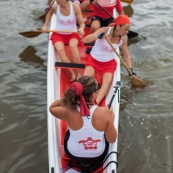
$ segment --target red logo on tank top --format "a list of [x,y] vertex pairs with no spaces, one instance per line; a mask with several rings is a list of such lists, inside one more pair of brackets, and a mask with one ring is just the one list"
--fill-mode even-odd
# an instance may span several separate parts
[[64,25],[75,24],[76,23],[75,19],[69,19],[65,20],[65,19],[62,20],[63,19],[59,20],[60,23]]
[[97,143],[101,141],[102,140],[96,139],[98,140],[94,140],[90,137],[88,137],[87,140],[80,140],[79,143],[83,143],[84,149],[86,150],[91,149],[95,149],[96,151],[97,147]]

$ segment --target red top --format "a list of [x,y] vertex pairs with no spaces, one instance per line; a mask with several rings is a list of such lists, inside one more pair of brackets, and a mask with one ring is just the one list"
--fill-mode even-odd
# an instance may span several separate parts
[[[124,10],[122,9],[124,8],[122,8],[120,0],[115,0],[115,1],[116,2],[111,4],[112,1],[114,1],[114,0],[109,0],[110,3],[106,6],[101,4],[101,2],[100,4],[98,0],[98,4],[99,4],[109,13],[113,16],[113,11],[115,7],[118,13]],[[97,4],[93,4],[93,15],[96,16],[106,19],[106,18],[110,18],[111,16],[107,14],[104,10],[100,8]],[[104,2],[106,1],[104,0],[103,0]]]

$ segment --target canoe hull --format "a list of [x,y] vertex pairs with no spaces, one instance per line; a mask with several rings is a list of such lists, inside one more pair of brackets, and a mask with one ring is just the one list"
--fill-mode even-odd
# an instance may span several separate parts
[[[68,88],[70,83],[68,78],[66,74],[65,73],[65,69],[57,68],[55,68],[55,62],[60,61],[58,57],[58,55],[53,46],[51,41],[49,41],[48,48],[48,56],[47,79],[47,113],[48,125],[47,123],[48,129],[48,142],[49,164],[49,173],[57,173],[64,172],[66,166],[69,160],[65,157],[63,149],[63,139],[66,129],[66,124],[64,121],[57,119],[51,115],[49,111],[49,107],[51,103],[60,98],[63,96],[63,92]],[[120,62],[118,58],[117,61],[117,68],[114,74],[113,81],[111,85],[111,88],[102,104],[107,105],[108,105],[113,95],[115,87],[114,87],[118,80],[119,82],[120,80]],[[119,113],[120,95],[120,88],[119,88],[112,103],[112,107],[115,114],[115,119],[114,124],[118,132]],[[104,171],[104,173],[116,173],[117,171],[117,167],[115,163],[111,163]],[[82,63],[85,63],[88,54],[86,54],[86,47],[79,48]],[[110,145],[108,153],[113,152],[111,151],[117,152],[117,150],[118,138],[115,143]],[[113,161],[117,162],[117,155],[115,154],[111,154],[105,164],[105,166],[108,162]],[[53,16],[51,23],[50,29],[53,30],[55,25],[55,16]],[[100,80],[99,76],[96,76],[97,79]],[[69,52],[67,46],[66,51],[67,52]],[[80,70],[83,72],[83,69]]]

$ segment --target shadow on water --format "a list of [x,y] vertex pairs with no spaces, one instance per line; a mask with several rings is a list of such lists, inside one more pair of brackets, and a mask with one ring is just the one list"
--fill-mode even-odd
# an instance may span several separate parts
[[21,60],[22,61],[28,63],[28,64],[37,65],[39,64],[39,66],[42,65],[40,66],[46,67],[44,64],[44,60],[40,58],[40,57],[36,55],[37,51],[36,50],[33,46],[28,46],[28,47],[24,49],[24,51],[19,54],[19,56]]
[[[130,46],[130,45],[135,44],[143,40],[146,40],[147,38],[144,36],[143,35],[140,35],[140,33],[137,33],[138,35],[136,37],[132,37],[132,38],[128,39],[128,46]],[[136,32],[135,32],[136,33]]]

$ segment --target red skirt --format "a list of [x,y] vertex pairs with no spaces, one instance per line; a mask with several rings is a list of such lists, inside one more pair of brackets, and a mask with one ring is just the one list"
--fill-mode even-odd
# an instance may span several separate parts
[[86,62],[86,66],[90,66],[94,68],[96,72],[97,73],[101,74],[101,75],[105,73],[109,72],[113,74],[116,69],[117,65],[117,63],[115,59],[113,60],[111,60],[107,62],[101,62],[96,60],[90,55],[89,55]]
[[50,38],[50,40],[51,40],[53,45],[55,45],[55,43],[59,41],[65,43],[63,44],[68,45],[70,41],[70,40],[74,38],[78,40],[79,44],[77,45],[83,47],[81,46],[85,46],[84,45],[81,39],[80,38],[78,33],[66,34],[53,33]]

